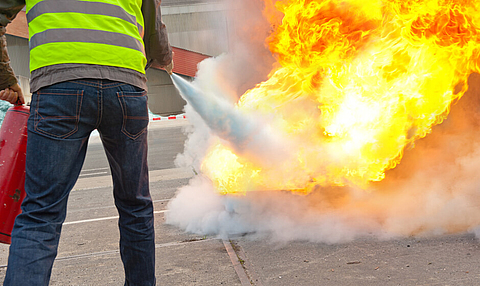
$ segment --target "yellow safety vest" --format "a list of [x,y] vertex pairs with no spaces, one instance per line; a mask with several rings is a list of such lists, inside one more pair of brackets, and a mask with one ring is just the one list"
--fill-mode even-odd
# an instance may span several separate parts
[[29,31],[30,61],[30,71],[47,66],[59,64],[90,64],[111,66],[131,69],[145,74],[146,59],[143,38],[144,21],[141,10],[142,0],[87,0],[83,1],[75,0],[26,0],[26,8]]

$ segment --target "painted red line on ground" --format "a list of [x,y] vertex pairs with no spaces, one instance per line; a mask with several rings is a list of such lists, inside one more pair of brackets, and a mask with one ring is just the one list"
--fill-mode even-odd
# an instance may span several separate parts
[[186,119],[186,115],[181,115],[183,116],[175,116],[163,117],[159,117],[151,118],[151,121],[168,120],[179,119],[184,118],[182,119]]

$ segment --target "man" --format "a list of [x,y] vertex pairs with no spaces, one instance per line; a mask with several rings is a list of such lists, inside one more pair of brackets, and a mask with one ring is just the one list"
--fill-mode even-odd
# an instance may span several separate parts
[[[30,61],[32,98],[28,126],[28,134],[25,188],[27,195],[22,205],[22,212],[17,218],[13,229],[6,276],[4,285],[48,285],[62,227],[66,214],[67,198],[79,175],[84,161],[89,135],[93,130],[98,129],[110,165],[113,181],[115,204],[119,213],[120,250],[125,272],[125,285],[155,285],[155,250],[152,200],[149,192],[147,158],[147,134],[148,116],[145,68],[154,61],[171,73],[173,65],[171,49],[168,40],[165,26],[161,21],[160,0],[100,0],[96,1],[20,0],[0,0],[0,19],[2,42],[4,38],[5,27],[25,5],[29,30]],[[23,95],[8,64],[4,45],[1,45],[0,88],[0,99],[24,103]]]

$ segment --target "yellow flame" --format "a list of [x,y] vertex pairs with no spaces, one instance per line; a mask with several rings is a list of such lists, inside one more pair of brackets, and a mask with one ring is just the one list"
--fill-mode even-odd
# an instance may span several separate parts
[[202,166],[202,171],[212,180],[219,193],[243,193],[250,190],[289,190],[308,193],[318,186],[354,185],[366,188],[369,182],[383,180],[386,170],[393,168],[400,162],[405,148],[413,146],[415,140],[425,137],[434,125],[441,123],[448,115],[451,104],[462,96],[467,89],[466,81],[469,74],[478,71],[480,18],[478,1],[456,0],[391,0],[387,1],[343,0],[284,0],[275,2],[276,9],[284,15],[279,26],[275,21],[274,13],[267,15],[276,29],[266,41],[281,66],[271,72],[268,79],[245,93],[237,104],[242,111],[273,114],[272,127],[294,143],[294,156],[275,166],[261,166],[229,150],[227,146],[219,144],[212,147]]

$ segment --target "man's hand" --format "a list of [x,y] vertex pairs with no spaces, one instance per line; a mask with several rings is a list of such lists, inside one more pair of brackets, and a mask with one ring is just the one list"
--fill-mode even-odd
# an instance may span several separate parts
[[168,74],[171,75],[172,75],[174,66],[173,58],[171,62],[171,63],[164,67]]
[[0,91],[0,100],[4,100],[7,101],[12,104],[25,104],[25,101],[23,93],[20,87],[17,82],[17,84],[10,86],[10,87]]

